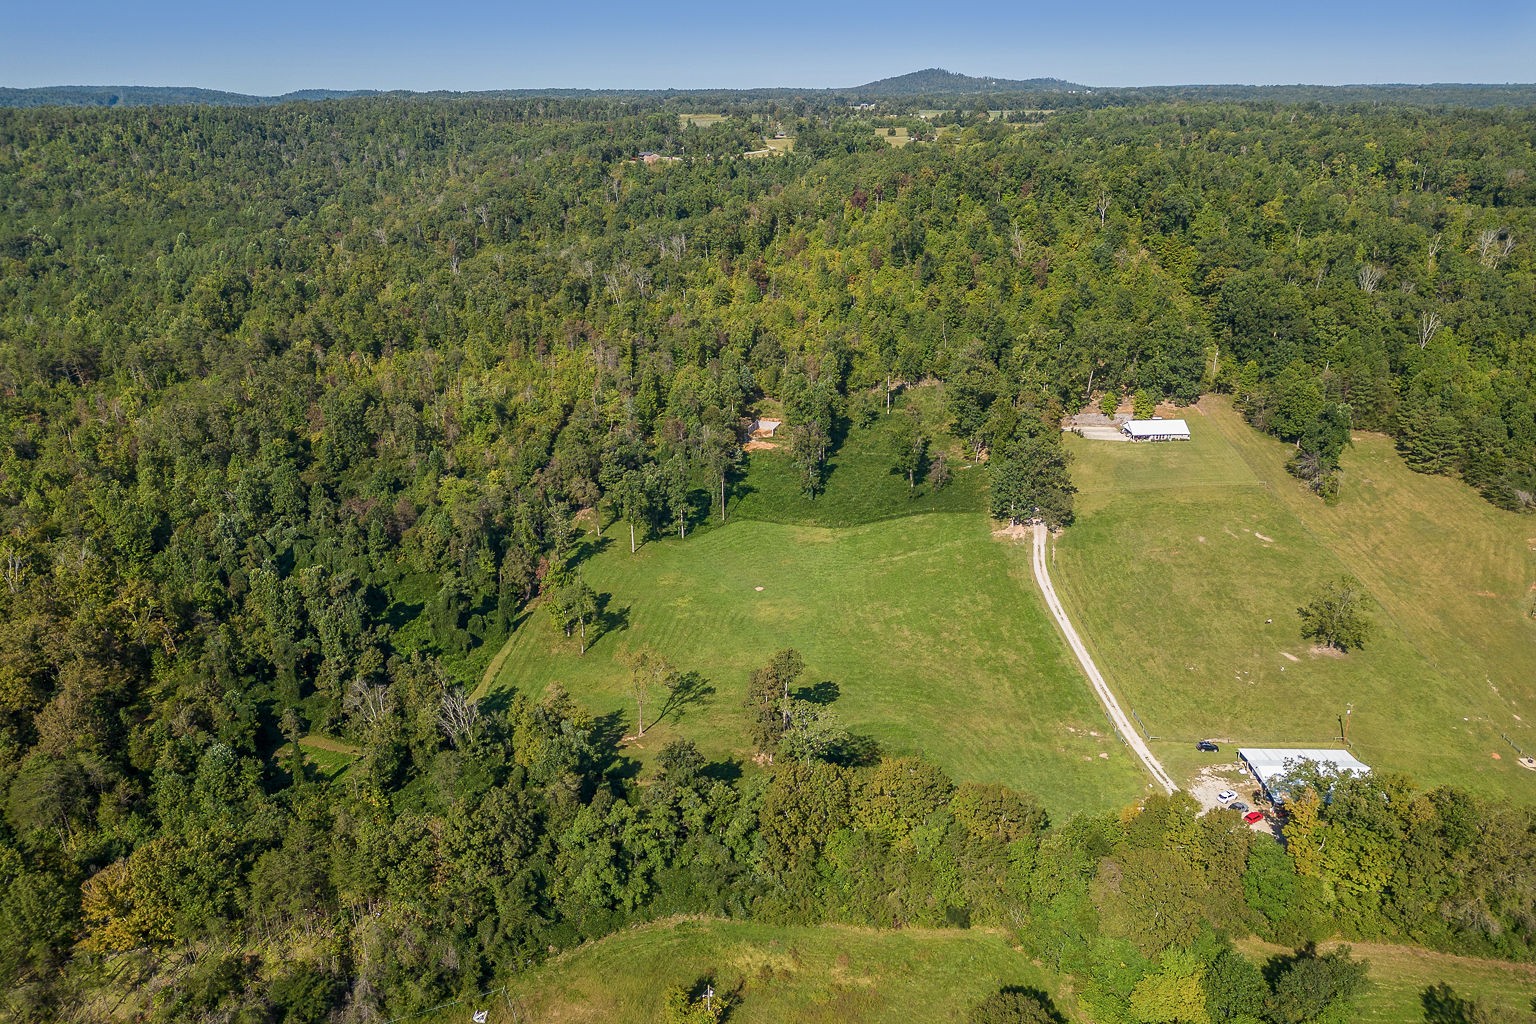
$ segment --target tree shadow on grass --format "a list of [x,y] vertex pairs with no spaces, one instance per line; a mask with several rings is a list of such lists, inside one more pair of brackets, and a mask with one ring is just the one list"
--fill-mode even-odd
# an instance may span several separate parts
[[840,687],[835,681],[825,680],[813,685],[799,688],[792,693],[793,699],[819,705],[830,705],[840,698]]
[[597,627],[597,635],[588,648],[588,652],[610,634],[622,632],[629,628],[631,605],[614,606],[612,594],[603,593],[596,596],[596,604],[595,623]]
[[690,671],[675,674],[670,681],[667,697],[656,717],[657,723],[671,715],[674,722],[680,721],[685,711],[692,707],[707,704],[716,692],[716,688],[697,671]]
[[510,709],[515,695],[517,691],[510,686],[505,688],[493,688],[483,697],[476,702],[483,713],[502,714]]
[[570,562],[572,566],[583,563],[607,550],[613,544],[613,537],[591,534],[583,532],[572,544]]
[[700,775],[731,786],[740,779],[743,773],[741,762],[734,759],[728,759],[710,763],[700,770]]
[[839,744],[833,759],[835,763],[848,767],[870,767],[880,762],[883,753],[877,740],[871,736],[850,733],[844,741]]
[[[1497,1018],[1473,1000],[1460,997],[1448,983],[1442,982],[1425,988],[1420,996],[1426,1024],[1489,1024]],[[1535,999],[1532,1007],[1536,1007]]]
[[624,712],[617,710],[594,718],[589,735],[589,739],[593,749],[594,766],[597,774],[611,781],[632,779],[639,774],[640,763],[623,755],[620,746],[625,735],[627,720]]

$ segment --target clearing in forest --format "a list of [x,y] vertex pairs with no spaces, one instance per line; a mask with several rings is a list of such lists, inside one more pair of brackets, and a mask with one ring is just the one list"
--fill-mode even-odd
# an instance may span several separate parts
[[742,520],[688,539],[651,542],[631,556],[626,539],[614,538],[586,564],[586,579],[609,600],[609,615],[618,627],[581,656],[537,606],[513,636],[495,684],[538,694],[557,681],[596,713],[612,715],[610,732],[633,735],[635,711],[619,656],[622,645],[652,647],[683,671],[697,671],[716,692],[707,699],[670,710],[659,723],[664,694],[652,693],[645,738],[626,745],[628,755],[642,759],[679,735],[691,738],[709,758],[751,763],[744,699],[748,674],[784,646],[801,650],[807,666],[800,683],[814,699],[825,699],[852,732],[874,736],[889,753],[926,753],[958,780],[997,781],[1034,793],[1054,812],[1125,805],[1147,788],[1139,765],[1119,743],[1047,617],[1031,580],[1028,545],[998,544],[981,514],[931,514],[845,528],[798,526]]
[[678,539],[653,540],[631,556],[627,535],[615,528],[582,567],[587,581],[606,598],[611,629],[583,657],[536,605],[508,642],[490,686],[539,694],[556,681],[605,720],[609,735],[632,736],[636,719],[620,648],[650,646],[683,671],[699,672],[714,694],[663,712],[664,693],[651,694],[645,738],[626,743],[626,754],[642,760],[679,735],[690,738],[713,760],[734,760],[752,771],[745,697],[748,675],[784,646],[800,649],[807,665],[799,687],[830,706],[852,732],[873,737],[891,754],[925,753],[957,779],[1002,782],[1038,795],[1054,813],[1124,805],[1148,789],[1139,765],[1117,739],[1050,621],[1032,581],[1029,545],[997,543],[982,511],[984,472],[955,460],[954,483],[933,495],[921,484],[915,497],[879,445],[898,412],[853,432],[835,455],[826,491],[813,501],[800,495],[792,462],[783,451],[756,452],[729,523]]
[[[1531,616],[1531,586],[1536,577],[1536,528],[1529,519],[1495,509],[1458,481],[1412,473],[1384,436],[1360,435],[1344,455],[1341,500],[1328,507],[1284,471],[1289,447],[1251,430],[1224,399],[1208,399],[1189,413],[1193,440],[1175,445],[1107,445],[1068,438],[1079,495],[1078,520],[1055,545],[1054,584],[1113,688],[1154,737],[1153,750],[1181,780],[1212,758],[1193,751],[1194,740],[1208,736],[1234,746],[1334,746],[1347,705],[1354,705],[1348,734],[1356,756],[1377,769],[1406,771],[1422,784],[1454,783],[1485,794],[1536,801],[1536,774],[1519,768],[1515,746],[1536,751],[1536,625]],[[1363,650],[1340,657],[1324,656],[1301,639],[1296,608],[1313,597],[1322,582],[1347,573],[1361,580],[1374,600],[1375,635]]]

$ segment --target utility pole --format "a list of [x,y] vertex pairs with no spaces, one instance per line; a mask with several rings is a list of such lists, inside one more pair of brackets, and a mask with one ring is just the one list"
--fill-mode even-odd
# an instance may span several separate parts
[[1342,738],[1344,743],[1348,746],[1348,728],[1352,712],[1353,703],[1348,703],[1346,709],[1346,714],[1344,718],[1343,733]]

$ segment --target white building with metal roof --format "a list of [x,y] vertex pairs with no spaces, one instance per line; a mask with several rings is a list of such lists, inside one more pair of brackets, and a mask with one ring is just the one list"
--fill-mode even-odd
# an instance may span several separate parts
[[1154,418],[1146,420],[1128,420],[1120,430],[1134,441],[1148,441],[1191,440],[1188,426],[1184,419],[1168,419]]
[[1279,804],[1284,802],[1288,784],[1298,768],[1308,761],[1326,773],[1356,776],[1368,775],[1371,769],[1346,750],[1337,749],[1267,748],[1239,748],[1238,755],[1255,776],[1272,802]]

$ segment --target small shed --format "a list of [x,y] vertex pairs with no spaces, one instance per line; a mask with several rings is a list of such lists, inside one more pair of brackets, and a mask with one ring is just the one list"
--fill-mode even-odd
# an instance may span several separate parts
[[1146,420],[1128,420],[1120,430],[1134,441],[1151,441],[1190,440],[1190,433],[1186,421],[1182,419],[1168,419],[1155,418]]
[[750,436],[754,438],[773,438],[777,429],[783,424],[781,419],[759,418],[752,421],[749,431]]
[[1291,778],[1302,764],[1310,762],[1326,772],[1359,777],[1370,774],[1371,768],[1357,759],[1348,751],[1339,749],[1262,748],[1240,748],[1237,753],[1259,782],[1269,799],[1277,805],[1285,802]]

